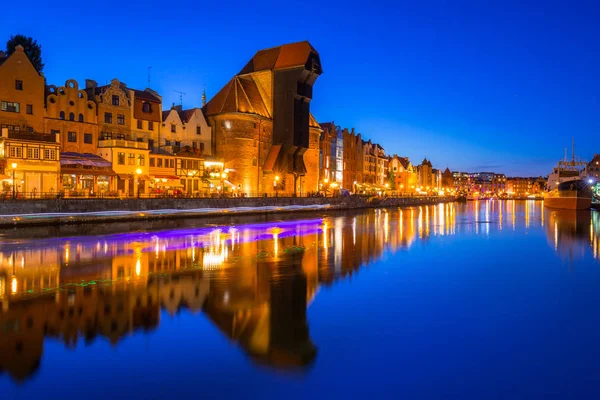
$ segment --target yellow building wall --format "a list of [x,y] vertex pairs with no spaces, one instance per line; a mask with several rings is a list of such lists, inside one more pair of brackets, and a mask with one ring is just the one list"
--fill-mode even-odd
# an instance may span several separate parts
[[[45,125],[45,132],[51,133],[56,132],[60,134],[61,151],[68,152],[86,153],[95,154],[97,149],[98,135],[98,130],[96,110],[96,104],[92,101],[88,99],[88,93],[84,90],[79,89],[78,83],[74,80],[68,80],[64,86],[57,87],[53,86],[48,86],[48,95],[46,101],[47,106],[44,127]],[[68,136],[68,132],[75,132],[76,136],[76,142],[70,142]],[[91,143],[85,143],[85,134],[91,134]],[[70,120],[71,115],[74,120]]]
[[[31,127],[36,132],[43,132],[44,102],[44,78],[35,69],[25,54],[21,46],[18,46],[14,53],[3,62],[0,66],[0,101],[13,102],[19,103],[20,109],[19,113],[0,110],[0,125],[15,125],[19,126],[21,130],[27,130],[26,127]],[[16,80],[23,81],[23,90],[16,90]],[[32,105],[32,114],[27,114],[27,105]]]

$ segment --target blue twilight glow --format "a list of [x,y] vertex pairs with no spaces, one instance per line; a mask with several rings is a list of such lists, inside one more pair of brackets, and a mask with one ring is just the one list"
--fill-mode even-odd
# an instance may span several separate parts
[[[311,108],[318,121],[332,121],[355,129],[384,146],[387,152],[409,156],[418,163],[426,156],[438,167],[471,171],[485,170],[522,175],[547,175],[574,136],[580,157],[589,160],[597,149],[600,80],[596,78],[600,67],[600,1],[546,2],[500,1],[405,1],[353,2],[334,0],[302,7],[298,2],[260,1],[260,6],[250,7],[247,2],[190,2],[174,7],[151,0],[132,0],[126,4],[110,0],[101,2],[34,2],[23,18],[5,18],[0,25],[0,40],[5,41],[11,34],[22,33],[36,38],[42,45],[47,83],[62,84],[71,77],[82,83],[89,77],[103,84],[115,77],[135,88],[146,88],[150,66],[150,86],[163,96],[163,105],[179,104],[179,91],[185,92],[183,107],[200,106],[203,86],[210,100],[235,73],[239,72],[257,50],[307,38],[320,53],[324,72],[315,85]],[[20,2],[6,2],[5,15],[22,15]],[[93,21],[94,29],[75,28],[75,22]]]

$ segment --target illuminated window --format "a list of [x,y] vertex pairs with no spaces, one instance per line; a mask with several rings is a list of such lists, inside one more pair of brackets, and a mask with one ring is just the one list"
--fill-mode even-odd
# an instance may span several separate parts
[[50,149],[45,149],[44,152],[44,159],[47,160],[56,160],[56,150]]
[[135,165],[135,154],[133,153],[129,153],[128,158],[128,165]]
[[13,158],[22,158],[23,151],[22,147],[17,147],[11,146],[9,152],[10,157]]
[[36,148],[28,147],[27,152],[27,158],[30,159],[39,159],[40,157],[40,155],[39,148]]
[[118,164],[121,165],[125,165],[125,153],[123,152],[119,152],[118,155]]
[[76,132],[68,132],[68,142],[77,142]]
[[140,166],[144,166],[145,164],[145,156],[141,154],[139,156],[138,154],[137,165]]
[[155,167],[155,159],[154,157],[150,157],[149,166],[151,167]]

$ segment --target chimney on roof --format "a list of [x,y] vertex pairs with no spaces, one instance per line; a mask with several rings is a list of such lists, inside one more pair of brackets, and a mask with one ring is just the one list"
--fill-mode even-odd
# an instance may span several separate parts
[[91,79],[86,79],[85,81],[85,85],[86,89],[96,89],[98,85],[96,81]]

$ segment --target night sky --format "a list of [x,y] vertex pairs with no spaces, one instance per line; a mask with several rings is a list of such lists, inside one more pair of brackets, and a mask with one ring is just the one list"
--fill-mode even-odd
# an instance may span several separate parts
[[587,160],[600,151],[600,1],[531,2],[479,1],[307,2],[230,1],[162,3],[147,1],[120,1],[86,2],[28,3],[26,11],[16,13],[23,5],[17,2],[5,4],[6,15],[18,14],[20,18],[3,18],[0,28],[0,42],[4,43],[11,34],[22,33],[36,38],[42,45],[48,83],[58,85],[73,77],[83,85],[86,77],[103,84],[115,77],[129,86],[142,89],[147,86],[148,69],[151,65],[151,87],[162,95],[165,108],[180,99],[176,90],[185,92],[183,107],[200,106],[202,89],[205,85],[209,99],[260,49],[307,39],[319,51],[324,71],[315,86],[311,110],[319,122],[332,121],[343,127],[354,128],[366,137],[382,144],[388,153],[409,156],[416,165],[426,156],[437,167],[473,171],[492,171],[514,175],[546,175],[575,138],[577,155]]

